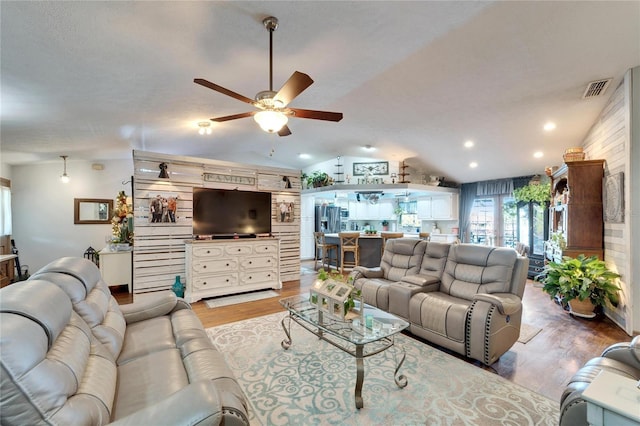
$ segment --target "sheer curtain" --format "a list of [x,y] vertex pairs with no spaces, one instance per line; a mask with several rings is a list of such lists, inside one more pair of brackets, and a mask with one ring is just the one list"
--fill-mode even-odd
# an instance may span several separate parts
[[11,192],[9,187],[4,186],[0,186],[0,235],[10,235],[12,232],[11,201]]

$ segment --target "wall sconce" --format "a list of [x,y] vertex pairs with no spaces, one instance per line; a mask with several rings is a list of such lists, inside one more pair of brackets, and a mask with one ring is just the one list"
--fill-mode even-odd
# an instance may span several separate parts
[[391,173],[390,178],[391,176],[392,182],[392,184],[395,184],[395,180],[397,179],[397,174],[395,173]]
[[61,182],[66,183],[67,183],[71,180],[70,179],[67,173],[66,166],[66,159],[69,157],[65,155],[61,155],[63,156],[59,156],[63,159],[64,163],[64,168],[63,173],[60,177]]
[[159,164],[160,173],[158,177],[158,178],[165,179],[169,179],[170,177],[167,171],[168,165],[165,163],[163,162]]
[[199,126],[198,133],[201,135],[209,135],[212,133],[211,124],[209,121],[198,122],[198,128]]

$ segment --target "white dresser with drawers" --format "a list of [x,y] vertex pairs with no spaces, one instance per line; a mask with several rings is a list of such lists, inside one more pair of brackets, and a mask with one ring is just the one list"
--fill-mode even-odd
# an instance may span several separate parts
[[269,288],[278,289],[282,287],[279,271],[279,240],[275,238],[263,238],[243,239],[191,240],[186,242],[186,276],[185,299],[191,303],[204,298],[238,293]]

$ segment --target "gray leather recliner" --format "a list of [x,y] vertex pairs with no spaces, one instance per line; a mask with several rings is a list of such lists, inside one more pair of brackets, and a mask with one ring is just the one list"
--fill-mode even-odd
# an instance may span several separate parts
[[61,258],[44,267],[27,281],[14,284],[0,290],[0,343],[1,365],[0,420],[1,424],[52,424],[101,425],[109,423],[124,425],[160,424],[227,425],[248,425],[247,410],[243,394],[222,356],[211,343],[201,323],[189,305],[169,291],[140,297],[140,301],[120,307],[112,297],[96,266],[88,260],[80,258]]
[[560,426],[588,426],[587,417],[587,403],[581,395],[601,371],[605,370],[633,380],[640,380],[640,335],[633,337],[632,342],[623,342],[612,345],[605,349],[600,356],[590,360],[576,372],[567,385],[560,399]]

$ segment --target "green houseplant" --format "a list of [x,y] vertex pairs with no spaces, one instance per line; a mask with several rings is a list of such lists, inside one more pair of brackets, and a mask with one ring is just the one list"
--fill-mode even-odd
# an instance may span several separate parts
[[[321,281],[325,281],[329,279],[340,282],[345,283],[353,287],[353,276],[346,276],[337,271],[332,272],[330,271],[326,271],[322,267],[318,272],[317,276],[317,280]],[[360,290],[353,288],[347,299],[345,301],[345,311],[355,308],[355,299],[360,298],[361,294]],[[311,295],[312,303],[316,304],[318,300],[314,300],[315,295]]]
[[[615,282],[620,275],[608,269],[604,261],[600,260],[595,256],[586,257],[582,254],[575,258],[564,257],[560,263],[550,262],[545,268],[544,282],[543,290],[553,298],[558,297],[563,304],[568,303],[572,313],[582,317],[591,318],[595,316],[594,307],[603,307],[609,304],[617,306],[619,300],[618,293],[620,289]],[[587,302],[588,308],[578,308],[576,302]]]
[[530,184],[520,188],[514,189],[513,194],[514,197],[517,202],[528,202],[532,201],[541,204],[543,204],[549,201],[551,197],[550,188],[550,182],[545,184]]

